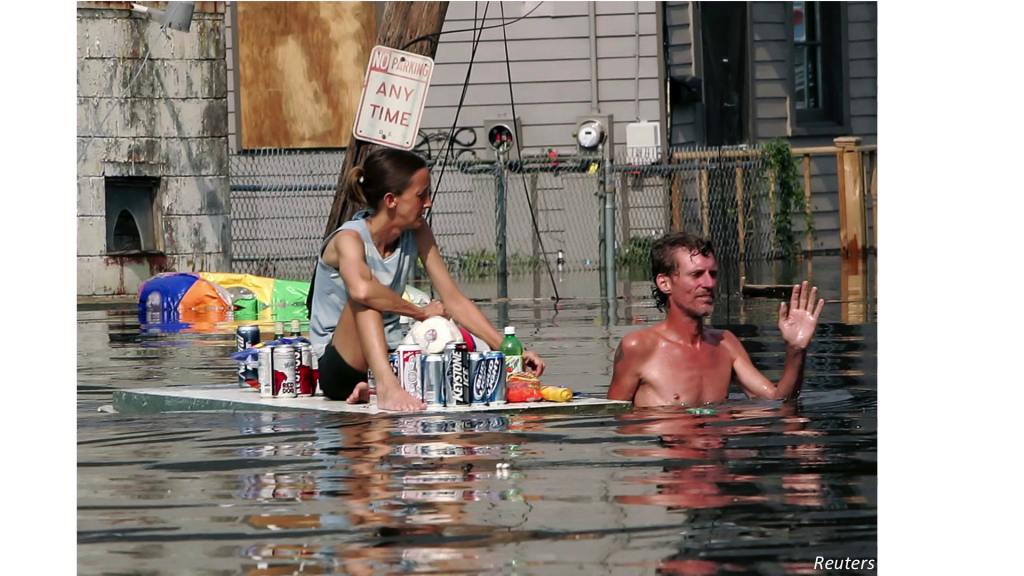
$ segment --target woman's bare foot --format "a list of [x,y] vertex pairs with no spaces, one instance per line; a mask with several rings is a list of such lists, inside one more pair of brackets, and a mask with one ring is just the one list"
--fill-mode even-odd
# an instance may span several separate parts
[[365,403],[369,402],[369,385],[365,382],[359,382],[345,402],[350,404]]
[[397,380],[393,380],[390,384],[383,381],[378,381],[377,392],[377,407],[382,410],[406,412],[425,410],[427,405],[421,400],[412,396],[407,392],[398,384]]

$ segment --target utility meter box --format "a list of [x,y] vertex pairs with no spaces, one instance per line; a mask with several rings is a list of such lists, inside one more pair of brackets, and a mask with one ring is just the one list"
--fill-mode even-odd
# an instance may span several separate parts
[[578,152],[582,154],[595,154],[603,143],[605,155],[609,157],[614,146],[613,131],[613,115],[592,114],[594,115],[581,115],[576,117],[576,128],[574,135],[577,145]]
[[660,137],[660,122],[640,121],[642,122],[631,123],[626,126],[626,151],[627,163],[638,165],[649,165],[661,162]]
[[[512,118],[494,118],[484,120],[483,130],[484,148],[483,158],[493,160],[497,158],[496,152],[499,148],[504,150],[504,157],[508,160],[519,160],[518,150],[524,146],[523,142],[515,143],[515,137],[517,133],[521,141],[523,135],[522,120],[516,117],[514,125]],[[507,140],[510,135],[512,140]]]

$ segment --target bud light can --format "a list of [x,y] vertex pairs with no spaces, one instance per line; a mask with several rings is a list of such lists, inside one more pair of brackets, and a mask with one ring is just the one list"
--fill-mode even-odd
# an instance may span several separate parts
[[424,357],[422,372],[422,385],[423,395],[422,400],[429,406],[443,406],[443,397],[442,389],[445,381],[444,358],[442,354],[429,354]]
[[422,399],[421,376],[422,351],[419,345],[400,345],[397,350],[398,362],[398,379],[403,389],[415,398]]
[[313,350],[311,344],[304,342],[296,343],[297,355],[297,361],[296,365],[298,385],[296,393],[300,396],[313,396],[316,390],[316,386],[313,373]]
[[265,346],[258,349],[258,371],[259,391],[261,398],[274,398],[273,357],[273,351],[275,347],[271,346]]
[[297,396],[296,348],[289,345],[283,345],[273,348],[273,396],[281,398],[293,398]]
[[[260,331],[258,325],[244,325],[237,328],[236,333],[236,351],[241,351],[260,343]],[[254,363],[244,361],[239,363],[238,372],[240,388],[249,388],[253,386],[249,382],[258,380],[257,370]]]
[[453,342],[446,345],[444,351],[445,371],[444,406],[468,405],[471,403],[471,396],[469,372],[469,356],[467,343],[462,342]]
[[504,356],[501,352],[492,351],[485,353],[473,375],[472,386],[473,404],[503,404],[507,403],[506,392],[506,380],[507,374],[505,369]]

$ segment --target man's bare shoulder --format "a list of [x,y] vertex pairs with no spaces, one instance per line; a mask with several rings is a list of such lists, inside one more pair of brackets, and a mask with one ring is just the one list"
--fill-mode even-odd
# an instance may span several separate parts
[[631,356],[644,354],[648,351],[664,337],[657,331],[656,326],[633,331],[622,338],[619,348],[623,353]]

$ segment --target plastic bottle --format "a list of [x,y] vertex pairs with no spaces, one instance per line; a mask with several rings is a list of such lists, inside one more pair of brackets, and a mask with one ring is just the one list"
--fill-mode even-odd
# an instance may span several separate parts
[[523,371],[523,364],[522,355],[523,349],[522,345],[515,335],[515,328],[511,326],[506,326],[504,330],[505,337],[499,347],[499,351],[503,354],[505,359],[506,371],[508,375]]

